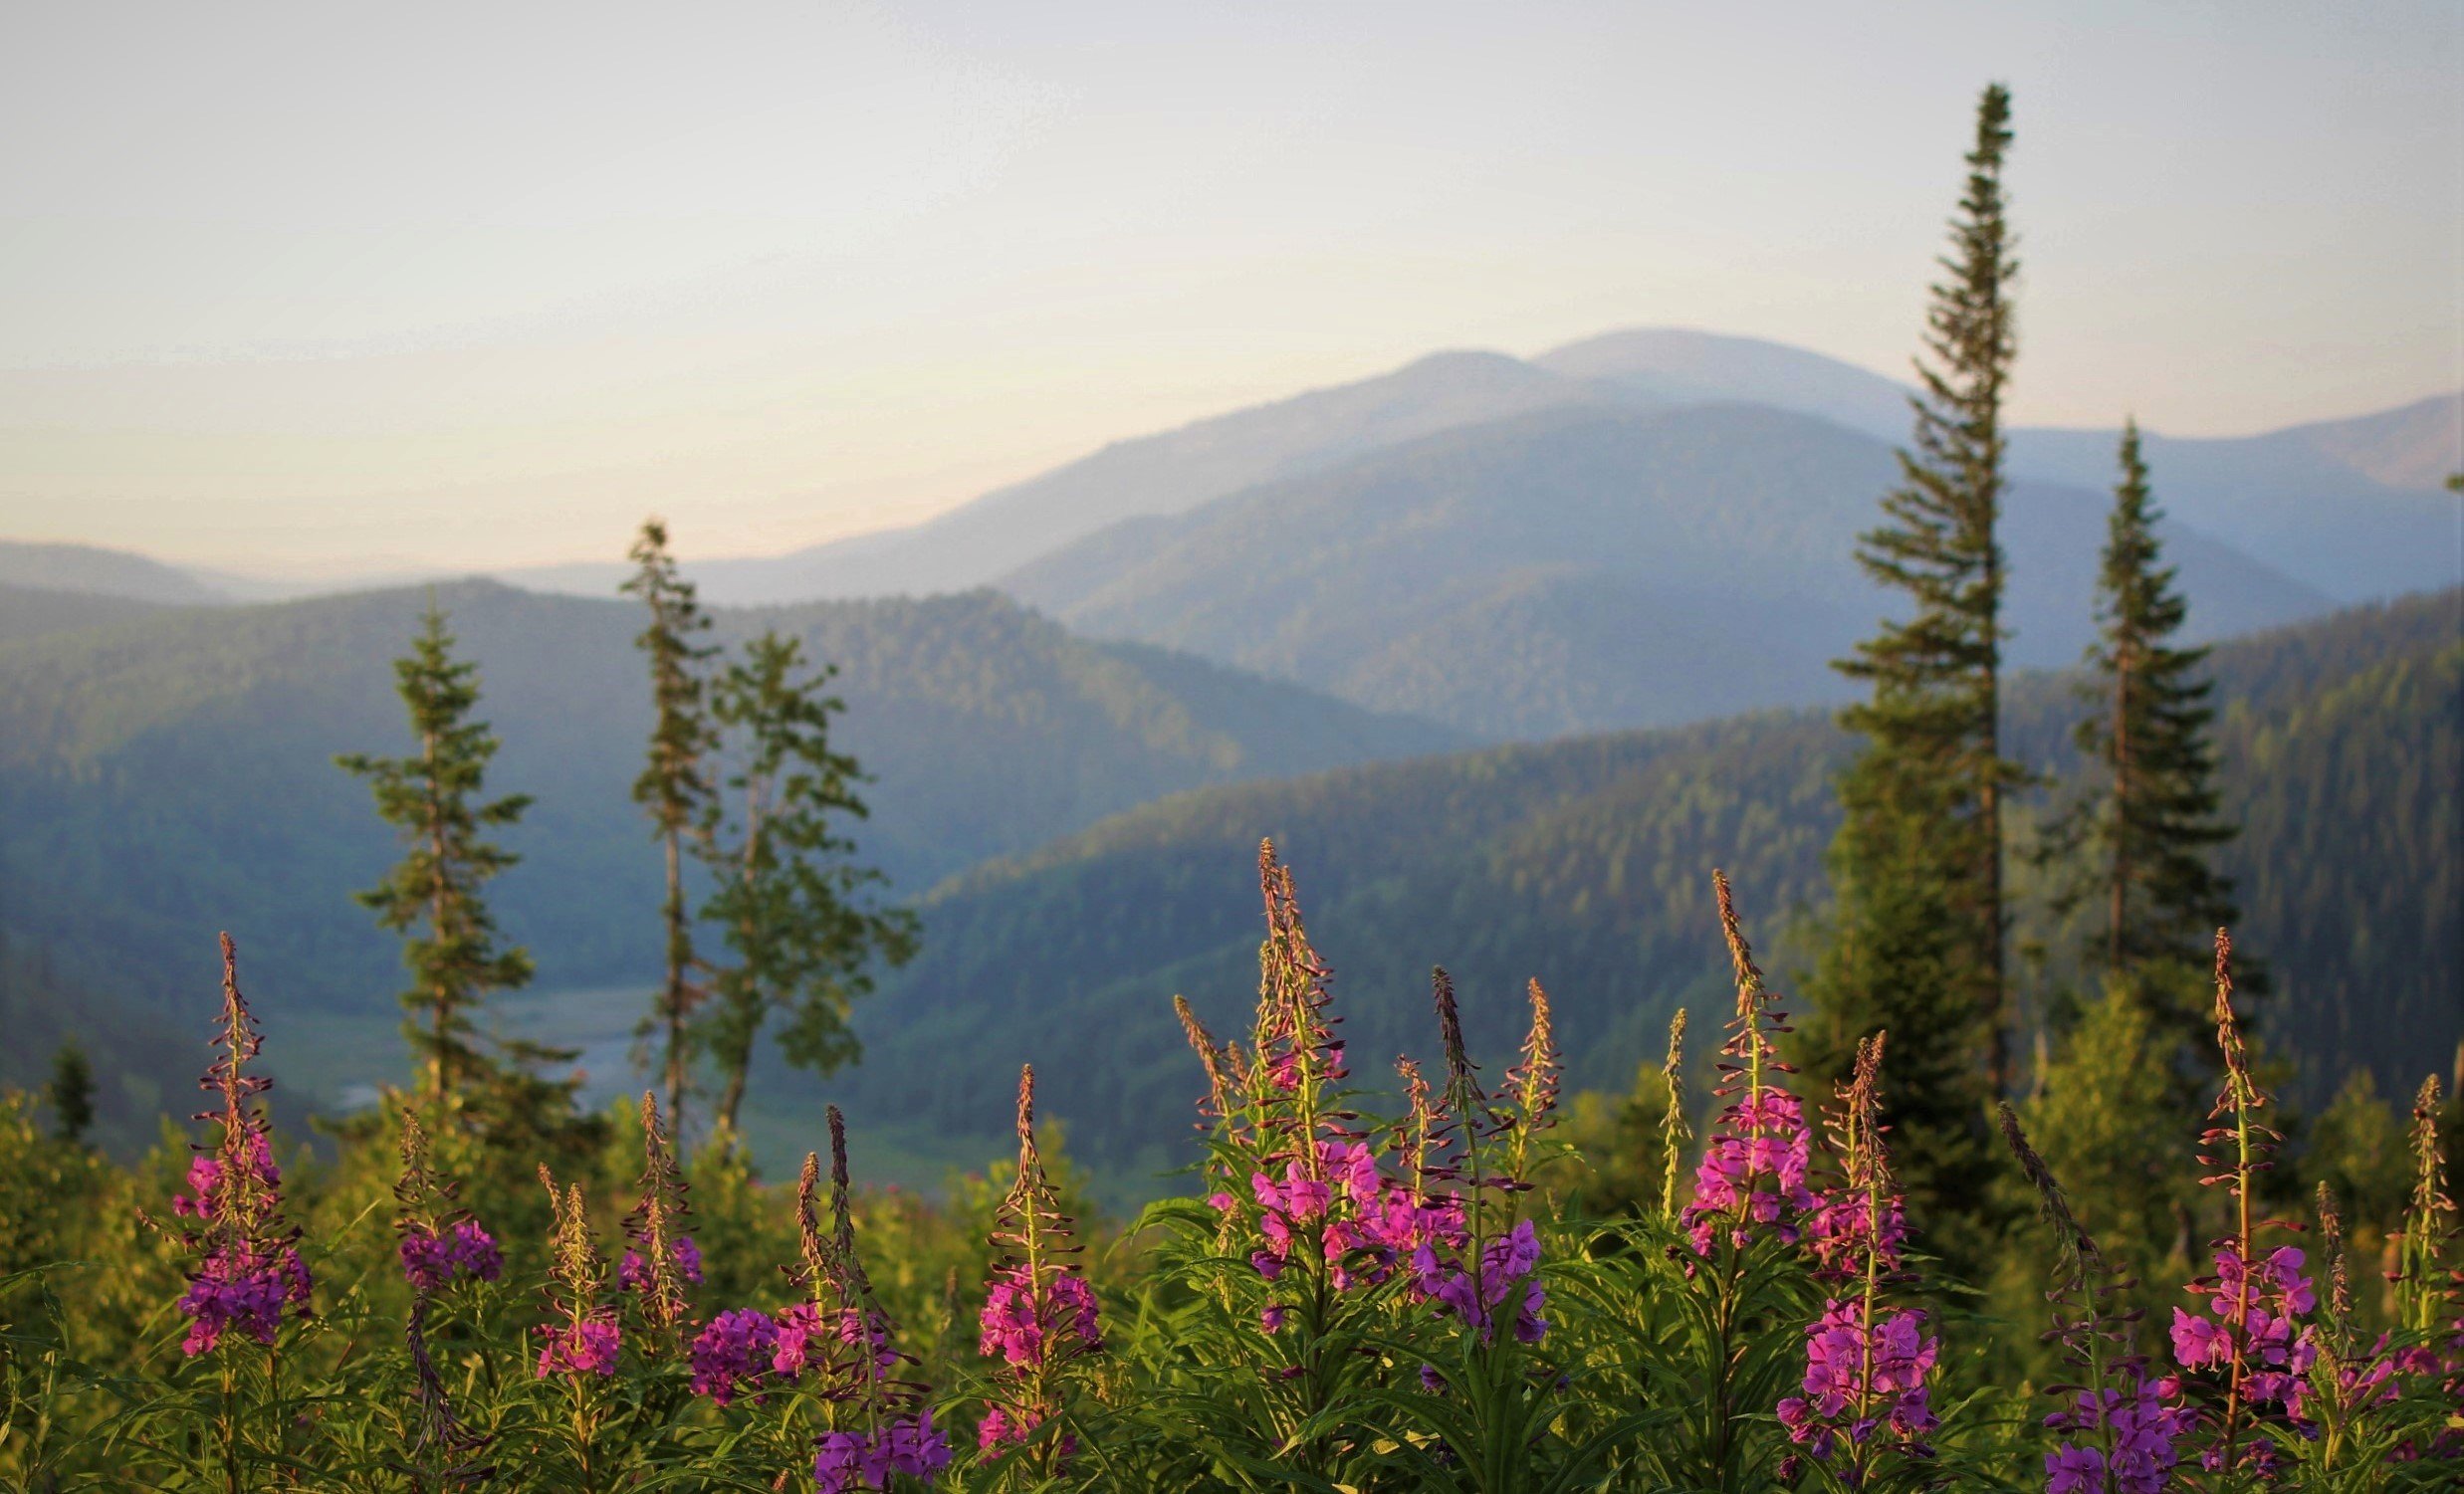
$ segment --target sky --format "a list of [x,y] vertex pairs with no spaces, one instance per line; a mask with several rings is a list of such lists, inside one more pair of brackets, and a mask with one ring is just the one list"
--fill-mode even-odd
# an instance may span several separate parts
[[2464,387],[2464,17],[2457,3],[2144,5],[1242,4],[170,5],[7,6],[0,35],[0,537],[98,542],[244,573],[297,578],[616,558],[644,513],[667,515],[684,557],[769,553],[921,518],[1118,439],[1465,346],[1528,354],[1618,325],[1680,324],[1773,338],[1898,374],[1912,352],[1981,85],[2008,82],[2018,130],[2008,178],[2023,256],[2016,420],[2222,435],[2362,412]]

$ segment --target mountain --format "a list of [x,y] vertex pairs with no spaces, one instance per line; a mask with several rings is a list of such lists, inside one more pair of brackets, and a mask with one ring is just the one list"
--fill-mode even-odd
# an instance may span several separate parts
[[[1685,728],[1499,748],[1190,792],[1107,820],[1055,846],[955,879],[926,903],[927,949],[860,1016],[867,1063],[830,1087],[852,1115],[991,1140],[1001,1134],[1001,1078],[1031,1060],[1048,1110],[1067,1119],[1078,1155],[1134,1174],[1184,1160],[1177,1126],[1201,1085],[1168,1003],[1185,992],[1220,1036],[1245,1036],[1259,928],[1253,864],[1258,837],[1272,835],[1295,870],[1312,937],[1329,962],[1356,1076],[1375,1086],[1400,1051],[1430,1057],[1427,972],[1438,961],[1455,973],[1474,1054],[1499,1073],[1521,1029],[1521,982],[1537,975],[1552,992],[1572,1083],[1621,1087],[1657,1048],[1672,1008],[1690,1004],[1700,1035],[1730,999],[1707,874],[1725,868],[1777,978],[1802,958],[1801,917],[1825,901],[1822,856],[1837,818],[1829,785],[1850,745],[1822,715],[1778,712]],[[2354,1063],[2376,1069],[2382,1093],[2407,1093],[2425,1064],[2442,1068],[2464,1030],[2464,935],[2453,916],[2464,877],[2464,594],[2451,591],[2231,642],[2213,655],[2226,805],[2248,828],[2223,857],[2244,905],[2236,942],[2273,972],[2261,1030],[2302,1064],[2301,1094],[2315,1105]],[[2030,675],[2007,697],[2013,750],[2037,767],[2069,767],[2068,730],[2082,704],[2071,676]]]
[[[396,853],[362,786],[331,765],[336,751],[400,751],[408,741],[392,673],[430,593],[410,590],[135,617],[0,642],[0,926],[76,983],[146,1002],[211,988],[214,932],[233,931],[275,1012],[382,1009],[398,981],[398,949],[345,894],[371,884]],[[990,592],[919,601],[848,602],[721,614],[722,638],[775,626],[841,668],[842,741],[874,774],[872,819],[852,828],[862,854],[909,896],[988,856],[1020,853],[1122,809],[1189,787],[1447,748],[1461,739],[1150,647],[1091,644]],[[657,864],[641,814],[628,797],[650,724],[632,604],[535,595],[491,582],[460,582],[433,592],[483,679],[481,712],[505,742],[490,787],[536,794],[537,806],[504,840],[524,861],[498,885],[507,934],[533,947],[543,987],[625,980],[656,968]]]
[[158,610],[158,604],[125,596],[96,591],[55,589],[50,587],[0,583],[0,640],[30,638],[49,633],[75,631],[139,616]]
[[82,544],[0,540],[0,585],[112,596],[168,605],[213,603],[231,599],[227,595],[188,572],[131,552]]
[[[710,599],[743,603],[962,590],[1046,558],[1110,526],[1182,514],[1240,490],[1313,473],[1434,434],[1543,410],[1643,410],[1747,402],[1811,415],[1896,446],[1909,435],[1905,385],[1826,355],[1761,339],[1664,326],[1616,331],[1556,348],[1526,361],[1493,352],[1441,352],[1385,374],[1120,442],[1049,473],[987,495],[920,526],[850,537],[780,556],[707,561],[697,565]],[[2215,535],[2327,597],[2355,601],[2458,580],[2457,506],[2438,486],[2459,463],[2458,400],[2450,396],[2375,415],[2233,440],[2147,440],[2176,520]],[[2110,487],[2115,431],[2014,431],[2013,472],[2100,493]],[[624,573],[613,561],[508,570],[501,577],[536,589],[605,594]]]
[[[823,596],[922,594],[980,586],[1026,558],[1070,542],[1122,520],[1187,511],[1207,500],[1274,478],[1321,469],[1351,456],[1445,429],[1557,405],[1634,402],[1613,390],[1595,389],[1495,352],[1435,353],[1388,374],[1207,419],[1164,433],[1119,442],[1034,479],[991,493],[923,525],[835,541],[774,558],[709,561],[695,566],[709,596],[735,603],[779,602]],[[617,569],[583,565],[503,572],[505,579],[548,589],[608,589]]]
[[1657,327],[1614,331],[1558,347],[1531,359],[1534,365],[1569,377],[1631,390],[1674,404],[1752,403],[1813,415],[1889,442],[1904,441],[1911,427],[1910,387],[1853,364],[1784,343],[1686,328]]
[[[1534,740],[1576,731],[1674,724],[1754,708],[1834,699],[1843,687],[1827,664],[1870,630],[1883,600],[1853,559],[1855,541],[1897,469],[1890,449],[1841,425],[1764,405],[1717,403],[1636,413],[1573,406],[1440,433],[1318,473],[1222,498],[1186,515],[1122,524],[1004,577],[1003,588],[1087,633],[1153,642],[1300,682],[1373,709],[1419,714],[1491,739]],[[2109,503],[2094,492],[2023,483],[2009,497],[2003,539],[2012,560],[2008,612],[2015,663],[2054,666],[2077,659],[2091,635],[2094,580]],[[2178,523],[2166,534],[2200,625],[2212,634],[2247,630],[2326,609],[2324,597]]]
[[[2464,395],[2448,394],[2374,414],[2235,438],[2177,438],[2149,432],[2143,446],[2169,515],[2183,525],[2206,531],[2329,597],[2352,602],[2464,581],[2464,509],[2441,488],[2449,474],[2464,469]],[[1820,416],[1896,445],[1909,432],[1908,386],[1835,359],[1783,344],[1684,329],[1653,328],[1609,333],[1542,354],[1533,362],[1554,371],[1679,402],[1748,401]],[[2022,428],[2012,431],[2008,462],[2018,476],[2104,492],[2112,482],[2116,431]]]

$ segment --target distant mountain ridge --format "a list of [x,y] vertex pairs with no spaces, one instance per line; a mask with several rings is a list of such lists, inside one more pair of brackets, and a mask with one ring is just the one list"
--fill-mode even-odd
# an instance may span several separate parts
[[[1907,386],[1847,362],[1779,342],[1685,328],[1656,327],[1605,332],[1523,360],[1494,352],[1440,352],[1370,379],[1316,390],[1110,445],[1088,457],[987,495],[922,525],[833,541],[778,556],[700,563],[714,599],[746,602],[845,595],[915,594],[991,583],[1113,525],[1181,514],[1244,488],[1306,475],[1443,431],[1559,407],[1650,411],[1683,405],[1750,402],[1823,418],[1894,446],[1908,437]],[[2464,396],[2441,396],[2393,410],[2239,438],[2147,438],[2147,451],[2172,514],[2331,598],[2350,601],[2453,584],[2464,567],[2457,504],[2437,487],[2464,459]],[[2011,436],[2014,474],[2101,491],[2110,486],[2116,432],[2020,429]],[[515,583],[595,591],[621,572],[612,564],[504,572]]]
[[218,603],[231,599],[220,589],[181,568],[128,551],[82,544],[0,539],[0,585],[124,598],[169,605]]
[[[1093,636],[1136,638],[1296,681],[1367,707],[1424,716],[1490,739],[1540,740],[1573,732],[1665,725],[1837,698],[1844,687],[1829,665],[1866,633],[1885,604],[1852,555],[1897,465],[1886,446],[1836,423],[1756,403],[1632,410],[1574,405],[1436,434],[1316,473],[1233,494],[1179,517],[1141,519],[1102,533],[1002,578],[1003,588]],[[2109,504],[2095,493],[2023,482],[2009,496],[2002,536],[2012,564],[2006,612],[2015,664],[2058,667],[2076,660],[2091,636],[2094,579]],[[2209,634],[2244,632],[2329,609],[2327,597],[2178,523],[2166,534],[2200,625]]]

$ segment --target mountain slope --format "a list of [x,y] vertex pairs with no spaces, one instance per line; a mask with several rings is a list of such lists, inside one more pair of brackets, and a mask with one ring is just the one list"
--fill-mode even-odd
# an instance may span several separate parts
[[0,584],[119,597],[159,604],[200,604],[230,600],[227,596],[186,571],[131,552],[82,544],[0,540]]
[[[1643,402],[1488,352],[1442,352],[1383,375],[1229,413],[1156,435],[1124,440],[1039,477],[990,493],[946,515],[909,529],[860,535],[773,558],[711,561],[695,566],[709,596],[741,605],[846,595],[924,594],[980,586],[1022,560],[1137,516],[1181,513],[1217,496],[1441,430],[1557,405]],[[557,589],[602,589],[613,584],[613,567],[552,567],[504,573],[507,580]]]
[[[400,750],[406,732],[391,675],[428,593],[403,591],[169,614],[0,644],[0,924],[88,985],[152,998],[192,994],[210,972],[215,930],[240,937],[276,1009],[364,1008],[396,985],[396,948],[344,894],[370,884],[394,853],[363,788],[330,765],[338,750]],[[1385,718],[1151,648],[1091,646],[1001,597],[981,592],[920,602],[840,603],[723,615],[723,635],[775,625],[842,668],[843,741],[875,774],[872,820],[854,828],[862,853],[910,893],[988,856],[1019,852],[1114,812],[1188,786],[1436,749],[1457,741],[1419,723]],[[629,791],[649,726],[632,605],[537,596],[492,583],[464,582],[437,589],[466,655],[483,666],[482,714],[505,742],[491,787],[535,793],[539,803],[505,842],[525,859],[499,886],[508,935],[533,945],[545,986],[630,978],[656,966],[656,860]]]
[[156,610],[154,603],[105,592],[57,589],[41,586],[0,583],[0,640],[23,639],[51,633],[74,631],[126,620]]
[[[1485,751],[1192,792],[1111,819],[1028,858],[983,868],[942,888],[923,910],[936,938],[863,1019],[868,1064],[833,1085],[833,1099],[880,1116],[912,1110],[943,1132],[998,1136],[1000,1072],[1027,1059],[1081,1154],[1133,1171],[1163,1166],[1177,1154],[1155,1118],[1184,1115],[1198,1084],[1168,1003],[1185,991],[1221,1036],[1244,1032],[1258,932],[1252,861],[1258,837],[1272,834],[1295,867],[1313,938],[1331,962],[1356,1072],[1373,1085],[1398,1051],[1428,1052],[1426,971],[1437,960],[1456,974],[1475,1050],[1501,1055],[1519,1034],[1521,980],[1537,974],[1553,994],[1574,1083],[1621,1085],[1654,1049],[1672,1006],[1721,1009],[1726,969],[1707,896],[1709,868],[1728,870],[1775,972],[1791,965],[1791,918],[1824,900],[1821,858],[1836,817],[1828,786],[1849,746],[1824,717],[1796,713]],[[2463,1036],[2464,936],[2451,914],[2464,889],[2464,635],[2453,591],[2232,642],[2214,655],[2227,804],[2249,827],[2223,860],[2242,887],[2241,943],[2274,972],[2265,1029],[2304,1063],[2305,1091],[2316,1099],[2348,1064],[2368,1062],[2397,1093]],[[2026,676],[2010,692],[2012,747],[2028,763],[2061,768],[2079,699],[2068,677]]]
[[[1829,422],[1758,405],[1710,405],[1645,413],[1561,409],[1443,433],[1318,474],[1238,493],[1176,519],[1149,519],[1100,534],[1005,577],[1004,588],[1088,633],[1149,641],[1293,679],[1371,708],[1424,715],[1487,737],[1532,740],[1574,731],[1679,723],[1751,708],[1833,699],[1841,687],[1828,665],[1869,629],[1881,601],[1852,552],[1897,465],[1882,444]],[[2053,665],[2076,659],[2087,641],[2106,501],[2092,493],[2022,483],[2009,500],[2004,540],[2013,562],[2009,611],[2017,663]],[[2175,525],[2168,535],[2201,624],[2219,632],[2246,630],[2324,609],[2323,598],[2210,538]]]

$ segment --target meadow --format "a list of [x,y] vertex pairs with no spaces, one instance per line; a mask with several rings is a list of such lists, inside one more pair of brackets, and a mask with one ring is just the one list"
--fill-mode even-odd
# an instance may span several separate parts
[[397,1091],[323,1163],[269,1134],[258,1031],[231,948],[199,1122],[129,1169],[44,1134],[26,1097],[8,1098],[0,1159],[6,1408],[0,1471],[22,1489],[2365,1489],[2454,1487],[2464,1445],[2464,1290],[2433,1079],[2414,1108],[2413,1180],[2398,1230],[2373,1252],[2342,1228],[2331,1189],[2294,1200],[2273,1179],[2269,1098],[2239,1027],[2226,941],[2219,938],[2211,1007],[2222,1079],[2206,1129],[2159,1149],[2168,1170],[2201,1181],[2203,1247],[2167,1281],[2134,1282],[2002,1106],[2007,1176],[2034,1196],[2034,1223],[2013,1218],[2004,1253],[2042,1309],[2021,1322],[1934,1259],[1892,1170],[1889,1035],[1871,1034],[1847,1083],[1817,1094],[1783,1060],[1787,1032],[1721,880],[1716,899],[1736,980],[1711,1096],[1689,1105],[1673,1033],[1656,1173],[1628,1207],[1589,1206],[1601,1171],[1643,1158],[1584,1158],[1561,1119],[1549,998],[1535,981],[1521,1051],[1473,1060],[1447,975],[1435,974],[1430,1059],[1400,1065],[1398,1115],[1368,1114],[1290,874],[1266,848],[1255,1026],[1222,1042],[1184,1011],[1203,1158],[1179,1194],[1117,1224],[1078,1220],[1080,1181],[1035,1124],[1031,1070],[1020,1078],[1016,1159],[934,1198],[851,1180],[836,1115],[793,1183],[758,1179],[730,1134],[680,1158],[654,1094],[530,1152]]

